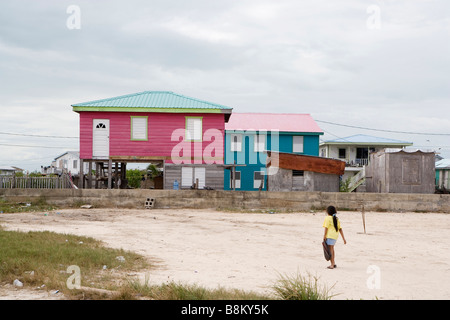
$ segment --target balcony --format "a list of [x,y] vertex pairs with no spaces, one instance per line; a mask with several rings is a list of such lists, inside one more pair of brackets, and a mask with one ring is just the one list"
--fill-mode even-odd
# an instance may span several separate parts
[[368,165],[369,161],[369,159],[367,158],[357,158],[354,160],[346,160],[346,166],[349,167],[362,167]]

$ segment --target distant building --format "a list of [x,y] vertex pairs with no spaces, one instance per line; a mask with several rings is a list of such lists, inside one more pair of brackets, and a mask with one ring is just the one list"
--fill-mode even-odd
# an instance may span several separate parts
[[[230,170],[225,170],[224,177],[224,189],[246,191],[267,190],[267,170],[266,165],[267,151],[271,151],[301,155],[319,156],[319,136],[324,133],[309,114],[288,114],[266,113],[233,113],[225,127],[225,165],[236,165],[234,168],[230,166]],[[232,177],[232,171],[235,171],[234,181]]]
[[369,165],[365,168],[366,192],[393,193],[419,193],[430,194],[435,192],[435,153],[417,150],[391,149],[385,149],[376,153],[371,153]]
[[340,184],[340,177],[344,172],[345,166],[345,162],[338,160],[319,157],[288,153],[283,153],[268,151],[267,167],[268,169],[267,186],[267,190],[272,191],[311,191],[334,192],[339,192]]
[[435,163],[435,185],[438,189],[442,189],[445,188],[446,190],[450,190],[450,159],[441,159]]
[[18,168],[13,166],[0,166],[0,175],[3,176],[11,176],[17,173],[19,173],[23,172],[23,169]]
[[[78,176],[80,171],[80,159],[78,151],[68,151],[56,157],[52,162],[50,166],[41,167],[41,174],[56,174],[60,175],[63,173],[69,173],[74,176]],[[84,165],[84,172],[87,172],[87,168],[88,164],[86,162]]]
[[367,165],[369,161],[369,154],[379,151],[386,148],[404,148],[408,146],[413,146],[412,142],[403,141],[372,136],[360,134],[352,136],[325,141],[321,143],[320,142],[319,151],[320,156],[329,158],[338,159],[346,162],[348,166],[360,166]]
[[370,154],[377,152],[386,148],[403,148],[414,145],[412,144],[414,143],[405,141],[391,139],[360,134],[321,142],[319,148],[319,153],[321,157],[336,159],[347,162],[344,175],[342,177],[342,181],[345,182],[349,179],[352,179],[349,191],[354,191],[357,187],[359,191],[365,192],[363,167],[369,164]]

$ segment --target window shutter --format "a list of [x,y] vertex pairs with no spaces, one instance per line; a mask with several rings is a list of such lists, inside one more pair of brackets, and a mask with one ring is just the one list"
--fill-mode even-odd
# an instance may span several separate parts
[[242,135],[240,134],[232,134],[231,137],[231,151],[235,151],[238,152],[242,151]]
[[198,184],[198,189],[203,189],[205,186],[205,168],[203,167],[198,167],[194,168],[194,181],[195,183],[197,178],[199,180]]
[[134,140],[147,140],[147,117],[132,117],[132,130],[131,139]]
[[[239,171],[235,171],[235,188],[237,189],[241,188],[241,172]],[[230,188],[234,187],[233,186],[233,176],[231,172],[230,177]]]
[[293,136],[293,152],[296,153],[303,153],[304,137],[302,136]]
[[254,151],[256,152],[260,152],[265,151],[265,135],[254,135]]
[[264,172],[262,171],[255,171],[254,174],[254,183],[253,187],[255,188],[259,188],[261,185],[262,183],[262,188],[264,188]]
[[188,141],[202,141],[202,119],[200,118],[187,118],[186,121],[186,135],[185,140]]
[[193,184],[193,168],[191,167],[182,167],[182,173],[181,186],[184,187],[191,187]]

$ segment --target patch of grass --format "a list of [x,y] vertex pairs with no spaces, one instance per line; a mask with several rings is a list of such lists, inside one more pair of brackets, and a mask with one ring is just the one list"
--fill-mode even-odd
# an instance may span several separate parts
[[34,200],[30,200],[19,202],[12,202],[12,201],[0,198],[0,213],[15,213],[26,212],[47,211],[51,211],[57,208],[47,203],[46,198],[41,196]]
[[[75,265],[80,268],[81,285],[105,288],[114,288],[116,284],[115,274],[107,271],[116,270],[120,273],[143,268],[147,266],[145,259],[137,254],[119,249],[105,248],[101,242],[91,238],[65,234],[60,234],[46,231],[42,232],[28,232],[6,231],[0,229],[0,241],[1,245],[0,256],[0,282],[12,283],[14,279],[19,279],[26,286],[40,286],[44,284],[47,289],[57,289],[66,294],[72,294],[65,283],[71,274],[66,272],[69,266]],[[116,259],[121,256],[126,260]]]
[[123,288],[125,291],[120,292],[122,296],[143,296],[157,300],[266,300],[272,298],[251,291],[247,291],[236,289],[229,289],[221,287],[210,289],[194,284],[177,283],[173,281],[158,285],[149,285],[147,280],[144,284],[137,281],[131,281],[128,286]]
[[330,288],[320,285],[318,281],[319,279],[318,277],[308,274],[307,278],[298,273],[293,276],[286,276],[280,275],[278,281],[273,285],[273,289],[278,297],[283,300],[329,300],[335,295],[330,295],[330,291],[334,286],[334,285]]
[[228,207],[219,207],[214,210],[221,212],[230,213],[246,213],[246,214],[250,213],[265,214],[270,213],[268,214],[285,213],[295,213],[299,212],[299,210],[289,209],[290,208],[264,209],[255,209],[250,208],[244,209],[246,208]]

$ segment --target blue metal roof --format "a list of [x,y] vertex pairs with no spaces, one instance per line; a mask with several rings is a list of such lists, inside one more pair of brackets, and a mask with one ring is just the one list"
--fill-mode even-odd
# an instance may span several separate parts
[[358,134],[352,136],[331,140],[327,140],[322,143],[325,144],[363,144],[361,145],[367,144],[390,145],[413,145],[413,143],[411,142],[385,138],[370,136],[368,135]]
[[123,108],[179,108],[202,109],[231,109],[233,108],[185,96],[168,91],[145,91],[143,92],[125,95],[105,99],[73,104],[72,107],[91,107],[100,108],[104,107]]

